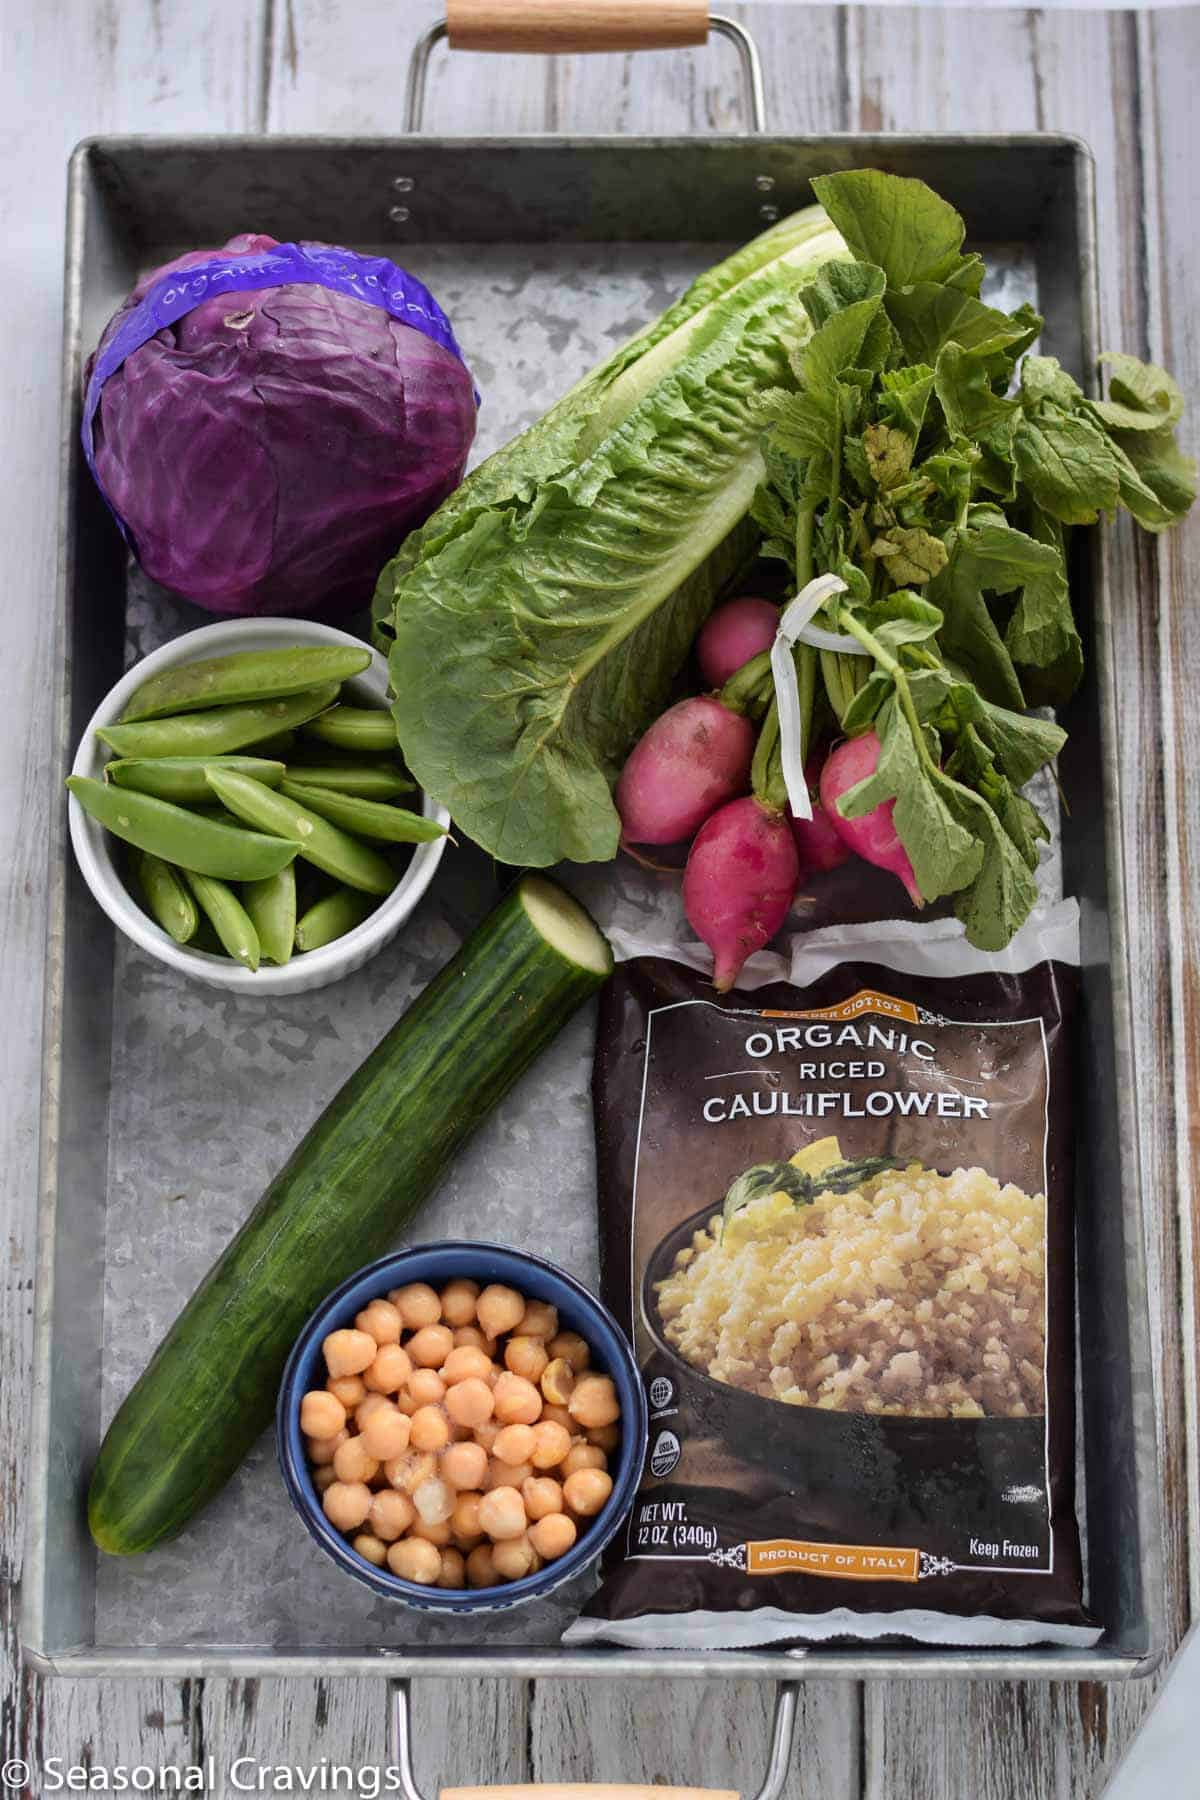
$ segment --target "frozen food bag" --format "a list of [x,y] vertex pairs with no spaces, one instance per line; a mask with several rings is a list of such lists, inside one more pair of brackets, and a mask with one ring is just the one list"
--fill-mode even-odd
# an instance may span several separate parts
[[736,991],[720,997],[685,948],[654,955],[633,938],[603,997],[594,1075],[604,1296],[634,1340],[651,1410],[647,1459],[636,1503],[607,1555],[601,1586],[567,1641],[715,1648],[888,1637],[961,1645],[1094,1642],[1100,1633],[1083,1608],[1075,1502],[1071,1044],[1078,971],[1078,911],[1067,901],[1037,914],[1000,955],[972,950],[954,920],[828,928],[795,937],[788,955],[754,957]]

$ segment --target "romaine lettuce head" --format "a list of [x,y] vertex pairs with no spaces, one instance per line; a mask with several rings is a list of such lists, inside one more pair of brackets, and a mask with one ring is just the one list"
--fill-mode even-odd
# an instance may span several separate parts
[[753,555],[758,535],[746,516],[764,471],[758,396],[791,380],[785,346],[811,331],[796,295],[822,263],[849,253],[820,208],[787,219],[698,280],[675,306],[574,387],[543,419],[480,466],[402,549],[381,577],[375,600],[377,640],[389,646],[394,712],[401,744],[414,776],[472,838],[503,862],[534,866],[612,858],[620,829],[610,790],[629,746],[662,707],[696,631],[721,591]]

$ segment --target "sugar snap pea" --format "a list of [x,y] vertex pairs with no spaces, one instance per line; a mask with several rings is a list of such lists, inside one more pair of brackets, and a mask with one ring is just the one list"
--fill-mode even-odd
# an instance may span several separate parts
[[340,704],[331,708],[319,719],[314,717],[305,723],[303,734],[340,748],[364,752],[394,750],[398,747],[395,726],[390,713],[384,709],[354,707]]
[[381,842],[404,844],[430,841],[447,834],[442,825],[419,814],[394,805],[305,784],[285,778],[281,785],[281,793],[354,835]]
[[333,704],[339,691],[338,683],[327,683],[290,697],[99,728],[97,734],[120,758],[182,756],[212,756],[240,749],[311,719]]
[[312,811],[245,776],[219,773],[210,768],[207,778],[215,794],[236,815],[257,829],[274,832],[299,844],[299,854],[334,879],[356,889],[378,895],[390,892],[398,876],[380,854]]
[[282,965],[289,961],[292,953],[297,923],[296,881],[294,867],[289,866],[277,874],[257,882],[245,883],[242,889],[242,902],[257,932],[262,954],[275,964]]
[[134,692],[121,714],[121,723],[154,719],[215,707],[290,696],[329,682],[341,682],[363,672],[371,663],[368,649],[330,645],[289,647],[272,650],[239,652],[177,665],[148,678]]
[[254,924],[232,888],[223,881],[187,870],[186,878],[199,905],[215,930],[222,945],[229,955],[252,971],[256,971],[260,961],[260,944]]
[[295,931],[295,946],[299,952],[310,952],[338,939],[360,924],[374,908],[369,896],[343,886],[317,901],[306,910],[297,923]]
[[151,916],[177,943],[186,944],[195,937],[199,923],[196,905],[183,877],[170,863],[146,851],[134,850],[132,858],[135,875]]
[[[117,788],[89,778],[71,776],[66,785],[84,810],[119,838],[180,867],[227,881],[256,880],[278,872],[293,860],[299,847],[296,839],[282,832],[262,834],[201,816],[165,800],[133,790]],[[269,795],[270,789],[253,784]]]
[[248,775],[272,787],[278,787],[284,776],[285,765],[280,761],[250,756],[231,755],[212,759],[197,757],[138,757],[109,761],[104,770],[105,780],[179,803],[211,801],[211,791],[204,777],[205,765],[210,761],[227,770]]
[[288,762],[285,776],[293,781],[378,801],[389,800],[416,787],[393,763],[357,763],[310,765]]

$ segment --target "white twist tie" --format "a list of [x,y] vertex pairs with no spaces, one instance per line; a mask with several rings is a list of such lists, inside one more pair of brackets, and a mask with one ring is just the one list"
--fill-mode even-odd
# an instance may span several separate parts
[[791,811],[796,819],[811,820],[812,808],[804,770],[802,725],[798,683],[792,648],[800,641],[820,650],[859,655],[869,654],[854,638],[829,632],[810,624],[814,615],[833,595],[847,591],[846,584],[837,575],[827,574],[813,578],[783,610],[770,657],[779,721],[781,763]]

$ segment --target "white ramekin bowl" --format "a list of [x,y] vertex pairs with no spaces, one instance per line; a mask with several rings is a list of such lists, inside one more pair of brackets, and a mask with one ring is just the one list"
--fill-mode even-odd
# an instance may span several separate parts
[[[230,959],[177,944],[140,906],[125,886],[116,857],[117,841],[71,797],[69,801],[69,829],[78,864],[92,895],[118,929],[157,960],[209,985],[256,995],[294,994],[318,989],[361,967],[397,934],[429,886],[445,849],[445,836],[416,846],[400,882],[361,925],[325,947],[296,956],[282,968],[264,963],[254,972]],[[98,728],[116,723],[133,691],[149,676],[176,665],[232,652],[298,645],[364,647],[356,637],[313,621],[267,618],[222,621],[188,633],[142,659],[110,690],[88,724],[73,764],[72,774],[100,779],[110,754],[95,734]],[[370,667],[345,685],[349,697],[367,705],[387,700],[387,661],[373,651]],[[422,795],[423,815],[449,827],[449,813]]]

